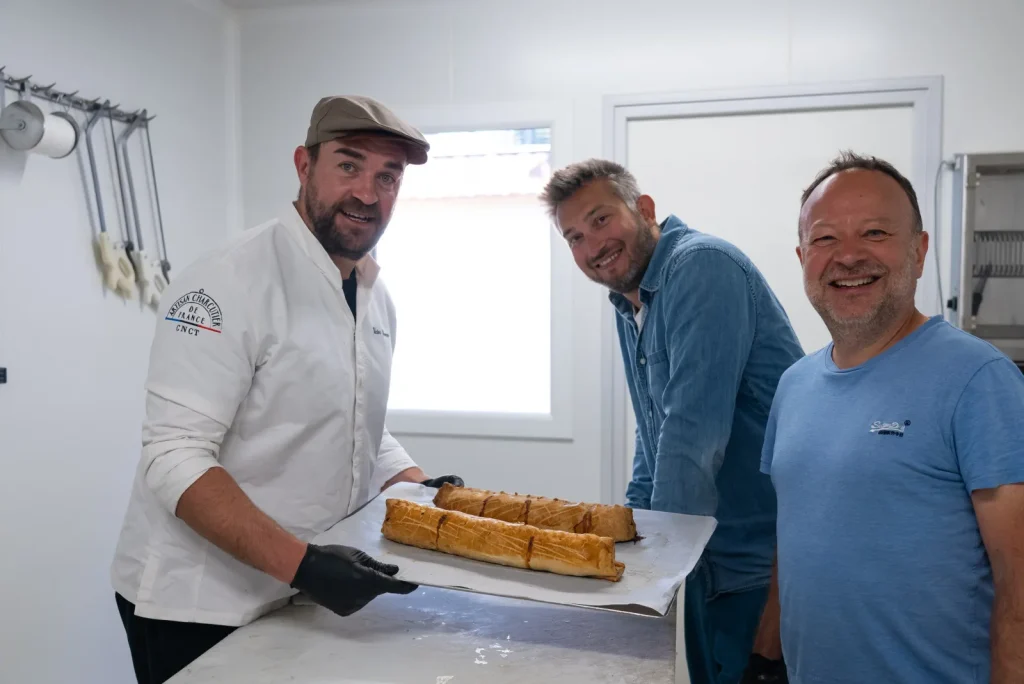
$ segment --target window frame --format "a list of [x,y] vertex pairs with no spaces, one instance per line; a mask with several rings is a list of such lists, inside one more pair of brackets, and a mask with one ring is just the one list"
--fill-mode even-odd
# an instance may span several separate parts
[[[442,411],[419,409],[387,409],[386,422],[388,432],[397,435],[443,436],[568,441],[572,439],[572,314],[573,264],[560,236],[552,226],[549,237],[550,253],[550,411],[546,413],[525,413]],[[571,163],[572,141],[572,110],[569,104],[522,102],[484,105],[456,105],[425,108],[402,108],[402,116],[425,134],[468,131],[532,128],[549,128],[551,132],[551,161],[553,170]],[[402,310],[396,311],[398,344],[402,344]],[[381,275],[386,285],[388,278],[385,270]],[[401,191],[397,201],[402,202]]]

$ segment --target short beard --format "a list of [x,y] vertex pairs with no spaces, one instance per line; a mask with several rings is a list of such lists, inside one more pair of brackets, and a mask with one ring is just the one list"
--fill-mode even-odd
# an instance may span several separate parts
[[612,281],[600,281],[612,291],[622,294],[636,291],[642,281],[649,263],[657,245],[657,239],[652,228],[639,213],[633,213],[636,235],[630,250],[633,256],[627,271],[622,277]]
[[[375,247],[386,227],[386,223],[381,222],[379,205],[367,205],[353,197],[348,200],[328,206],[315,199],[318,195],[316,187],[310,178],[307,184],[303,201],[306,214],[310,221],[313,233],[328,254],[355,261],[360,260]],[[352,244],[337,228],[335,222],[336,217],[344,208],[353,213],[372,216],[377,224],[377,230],[367,243],[360,245]]]
[[[858,317],[839,318],[831,309],[823,296],[812,296],[810,292],[807,293],[812,305],[821,317],[837,346],[852,348],[865,348],[881,339],[906,312],[908,300],[913,307],[915,284],[914,271],[916,256],[912,249],[905,262],[898,271],[885,274],[890,278],[888,290],[873,309]],[[823,288],[832,287],[826,283]]]

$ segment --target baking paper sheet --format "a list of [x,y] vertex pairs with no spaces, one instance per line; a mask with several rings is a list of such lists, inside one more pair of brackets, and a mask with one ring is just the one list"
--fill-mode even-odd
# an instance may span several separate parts
[[398,578],[421,585],[452,589],[559,604],[624,611],[652,616],[666,616],[682,582],[695,565],[716,526],[715,518],[638,510],[633,511],[641,541],[616,543],[616,559],[625,563],[626,569],[619,582],[590,578],[581,578],[497,565],[391,542],[380,535],[388,498],[405,499],[429,506],[438,490],[411,483],[398,483],[376,497],[362,508],[313,540],[317,544],[342,544],[361,549],[376,559],[400,566]]

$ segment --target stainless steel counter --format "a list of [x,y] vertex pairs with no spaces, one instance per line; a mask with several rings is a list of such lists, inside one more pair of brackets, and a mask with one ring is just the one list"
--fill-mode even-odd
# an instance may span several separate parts
[[662,619],[429,588],[423,588],[408,596],[383,595],[354,615],[344,619],[320,607],[291,605],[238,630],[174,678],[168,684],[283,684],[406,684],[545,683],[688,684],[685,670],[675,681],[677,630],[676,608]]

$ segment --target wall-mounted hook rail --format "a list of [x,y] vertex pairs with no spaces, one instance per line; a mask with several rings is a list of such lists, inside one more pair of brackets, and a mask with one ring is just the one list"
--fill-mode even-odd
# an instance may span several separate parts
[[[15,78],[5,73],[6,65],[0,67],[0,110],[5,106],[5,90],[12,90],[22,98],[33,97],[49,101],[55,104],[88,113],[101,98],[88,99],[78,95],[79,90],[64,92],[56,89],[56,82],[46,85],[41,85],[31,81],[32,75],[19,78]],[[109,112],[110,118],[123,123],[130,124],[137,110],[129,111],[119,110],[116,105]]]
[[[80,136],[85,138],[91,178],[99,222],[98,244],[103,262],[104,280],[110,289],[130,298],[135,284],[140,287],[143,302],[155,307],[167,286],[170,268],[148,125],[157,117],[144,108],[126,110],[102,97],[84,98],[78,89],[67,91],[58,89],[56,82],[45,84],[32,81],[32,75],[16,78],[6,72],[6,65],[0,65],[0,115],[7,109],[8,117],[0,116],[0,137],[15,149],[34,149],[54,158],[65,156],[75,148]],[[109,234],[91,134],[102,118],[107,118],[117,174],[115,202],[119,194],[124,220],[123,242],[115,242]],[[136,190],[127,145],[129,138],[140,130],[146,135],[143,156],[149,167],[155,212],[155,230],[158,240],[154,259],[145,251]],[[32,99],[47,100],[64,111],[45,112]],[[8,106],[5,99],[8,89],[15,93],[18,101]],[[70,110],[84,113],[85,123],[81,127]],[[120,133],[114,131],[114,121],[124,124]],[[47,145],[44,139],[51,126],[55,127]],[[68,142],[68,129],[73,134]]]

